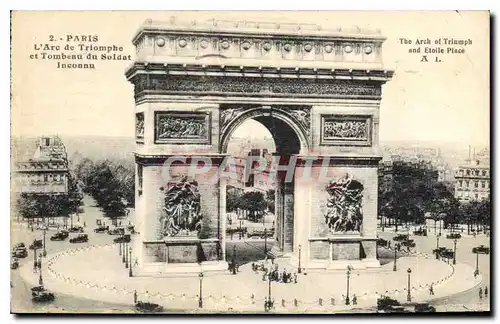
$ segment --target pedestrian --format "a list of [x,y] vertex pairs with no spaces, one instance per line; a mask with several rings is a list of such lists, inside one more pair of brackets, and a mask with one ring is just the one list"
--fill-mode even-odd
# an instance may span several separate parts
[[135,260],[134,266],[138,266],[138,260],[136,257]]
[[83,226],[86,227],[86,222],[84,220]]
[[388,241],[387,245],[388,243],[388,249],[391,249],[391,241]]
[[237,272],[239,272],[239,264],[237,264],[235,265],[236,271]]
[[269,306],[268,302],[267,297],[265,297],[264,302],[264,308],[266,312],[270,309],[268,308]]
[[481,300],[483,296],[483,292],[481,286],[479,289],[479,297]]
[[477,269],[474,271],[474,278],[476,278],[479,273]]
[[294,273],[294,283],[297,284],[297,273]]
[[429,288],[429,291],[430,295],[434,295],[434,293],[433,284],[431,284]]
[[138,296],[137,297],[137,292],[138,291],[134,290],[134,296],[133,294],[134,300],[134,304],[137,304],[137,300]]
[[354,294],[352,300],[353,305],[357,305],[357,298],[356,294]]
[[488,290],[487,286],[485,286],[484,293],[485,297],[488,297]]

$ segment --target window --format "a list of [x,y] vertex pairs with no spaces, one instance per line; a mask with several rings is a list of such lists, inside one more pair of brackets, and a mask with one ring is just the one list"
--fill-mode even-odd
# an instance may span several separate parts
[[477,200],[478,198],[478,194],[476,192],[475,197]]
[[486,176],[486,172],[484,169],[482,172],[483,177],[484,176]]
[[463,185],[463,180],[459,180],[459,187],[462,187]]
[[466,182],[466,187],[469,187],[470,186],[470,182],[468,179]]
[[470,176],[470,170],[467,170],[466,172],[467,176]]
[[50,138],[45,138],[45,146],[50,146]]
[[46,173],[43,178],[46,183],[48,180],[48,176]]
[[476,170],[475,172],[476,176],[479,176],[479,170]]
[[479,182],[477,181],[474,182],[474,187],[477,188],[479,187]]
[[484,188],[485,188],[485,181],[482,181],[481,183],[481,187]]

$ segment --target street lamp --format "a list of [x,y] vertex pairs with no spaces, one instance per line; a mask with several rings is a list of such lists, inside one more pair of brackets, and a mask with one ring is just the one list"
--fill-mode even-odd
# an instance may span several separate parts
[[348,265],[346,274],[347,276],[347,282],[346,297],[345,304],[348,305],[350,304],[349,293],[349,281],[352,268],[353,267],[349,266]]
[[394,260],[393,271],[397,271],[397,250],[395,246],[394,248]]
[[35,271],[37,267],[37,249],[38,248],[34,247],[34,251],[33,253],[34,259],[33,263],[34,262],[33,268],[34,270]]
[[129,277],[132,277],[133,276],[132,271],[132,261],[131,263],[132,257],[132,247],[129,247]]
[[123,248],[122,255],[122,263],[125,263],[125,256],[126,254],[125,243],[121,243]]
[[479,264],[478,262],[479,258],[479,254],[477,248],[476,251],[476,268],[475,273],[479,274]]
[[456,265],[456,252],[457,240],[455,237],[454,242],[454,248],[453,261],[453,265]]
[[119,246],[119,254],[121,257],[122,253],[122,244],[120,241]]
[[46,229],[44,229],[43,234],[43,255],[45,258],[47,254],[46,249]]
[[40,271],[39,276],[39,285],[42,286],[43,286],[42,268],[42,255],[40,254],[40,267],[39,271],[40,269],[39,273]]
[[125,243],[125,251],[124,249],[125,257],[125,268],[128,268],[128,243]]
[[271,289],[272,277],[272,271],[269,271],[268,278],[268,304],[266,308],[267,311],[269,311],[271,304],[272,293]]
[[233,249],[232,262],[232,267],[233,275],[236,275],[236,245],[233,245]]
[[264,228],[264,253],[266,257],[267,255],[267,228]]
[[440,236],[438,234],[436,237],[437,244],[436,245],[436,259],[439,259],[439,240]]
[[299,245],[298,248],[298,273],[300,274],[302,272],[301,269],[301,245]]
[[199,303],[199,308],[203,308],[202,288],[203,276],[204,278],[204,276],[202,272],[200,272],[199,275],[199,298],[198,305]]
[[407,301],[410,302],[411,302],[411,290],[410,286],[411,286],[410,282],[411,278],[411,272],[412,272],[410,268],[407,269],[408,277],[408,284],[407,291],[408,289],[407,296]]

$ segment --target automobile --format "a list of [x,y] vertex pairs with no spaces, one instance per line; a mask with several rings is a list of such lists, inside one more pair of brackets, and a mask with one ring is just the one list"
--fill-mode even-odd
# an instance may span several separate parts
[[69,237],[69,232],[66,230],[62,230],[60,231],[59,231],[50,237],[50,240],[53,241],[62,241]]
[[393,309],[393,307],[398,307],[402,305],[398,302],[398,301],[387,296],[383,296],[383,297],[377,299],[377,310],[382,311]]
[[414,241],[415,240],[404,240],[406,241],[402,241],[401,244],[402,246],[411,247],[415,247],[416,245]]
[[19,262],[17,258],[13,258],[11,261],[11,269],[17,269],[19,266]]
[[32,289],[32,300],[35,302],[50,302],[54,300],[55,299],[55,295],[53,293],[46,290],[42,287],[42,290],[37,291],[33,291]]
[[490,252],[490,248],[488,247],[483,246],[485,245],[481,245],[477,247],[475,247],[472,249],[472,253],[485,254],[489,254]]
[[83,233],[84,230],[82,226],[73,226],[68,229],[68,232],[73,233]]
[[163,307],[160,305],[154,303],[138,301],[135,306],[135,309],[140,312],[152,313],[161,312],[163,311]]
[[25,244],[23,243],[16,243],[18,244],[14,245],[13,250],[17,249],[18,248],[25,248]]
[[427,230],[425,229],[418,229],[420,230],[416,230],[412,233],[414,233],[414,235],[421,236],[427,236]]
[[113,240],[114,243],[129,243],[131,240],[130,234],[126,234],[118,237]]
[[384,239],[380,238],[378,239],[377,240],[377,245],[380,246],[386,247],[388,245],[388,241]]
[[69,243],[81,243],[88,242],[88,235],[86,234],[78,234],[78,235],[70,239]]
[[451,249],[447,249],[445,250],[441,252],[440,251],[440,255],[444,258],[452,259],[454,256],[454,251],[451,250]]
[[104,233],[108,231],[109,231],[109,226],[108,226],[101,225],[94,229],[95,234],[96,233]]
[[107,231],[109,235],[124,235],[125,233],[125,229],[121,227],[118,227]]
[[32,296],[34,296],[38,293],[44,291],[45,291],[45,287],[41,285],[37,286],[31,288]]
[[438,249],[435,249],[431,252],[434,253],[432,254],[441,253],[447,249],[444,247],[439,247]]
[[20,247],[12,251],[12,257],[19,258],[23,258],[27,257],[28,253],[25,247]]
[[449,239],[459,239],[461,238],[461,234],[459,233],[451,233],[447,235],[446,238]]
[[431,306],[427,303],[418,303],[414,305],[414,311],[417,313],[432,312],[436,312],[436,311],[435,307]]
[[247,235],[248,238],[252,238],[254,237],[261,238],[270,237],[274,236],[274,229],[265,229],[267,230],[260,228],[256,229],[252,229],[248,230]]
[[409,236],[405,234],[400,234],[394,237],[393,238],[394,241],[404,241],[409,239]]
[[36,226],[36,229],[39,230],[47,230],[49,229],[47,225],[45,224],[40,224]]
[[127,228],[127,232],[128,230],[131,234],[135,234],[136,233],[135,228],[135,226],[133,225],[128,225]]
[[35,239],[31,245],[30,244],[29,249],[39,249],[43,247],[43,243],[41,239]]

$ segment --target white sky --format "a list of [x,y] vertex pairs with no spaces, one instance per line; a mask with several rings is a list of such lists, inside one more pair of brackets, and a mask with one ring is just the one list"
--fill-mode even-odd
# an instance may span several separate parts
[[[63,37],[68,33],[98,34],[100,40],[98,45],[124,45],[127,55],[136,53],[130,41],[144,19],[167,20],[173,15],[183,20],[199,20],[214,19],[311,23],[322,24],[325,28],[355,26],[381,29],[384,36],[388,38],[383,47],[384,62],[387,68],[395,70],[395,77],[383,87],[384,96],[381,106],[380,141],[424,141],[461,142],[467,145],[489,146],[489,21],[486,13],[476,12],[405,12],[388,12],[376,14],[372,12],[288,12],[279,13],[267,12],[225,12],[105,12],[83,13],[73,12],[15,13],[13,25],[13,74],[12,127],[13,135],[24,135],[35,136],[40,134],[134,136],[134,110],[133,87],[125,80],[124,71],[130,62],[113,61],[109,62],[97,61],[97,70],[57,70],[54,61],[29,60],[29,55],[33,50],[33,43],[46,43],[50,34]],[[420,55],[408,54],[408,47],[399,45],[399,37],[411,38],[430,38],[451,37],[463,39],[471,38],[474,43],[466,48],[466,55],[443,56],[443,63],[420,63]],[[251,132],[252,126],[237,131],[242,134]]]

